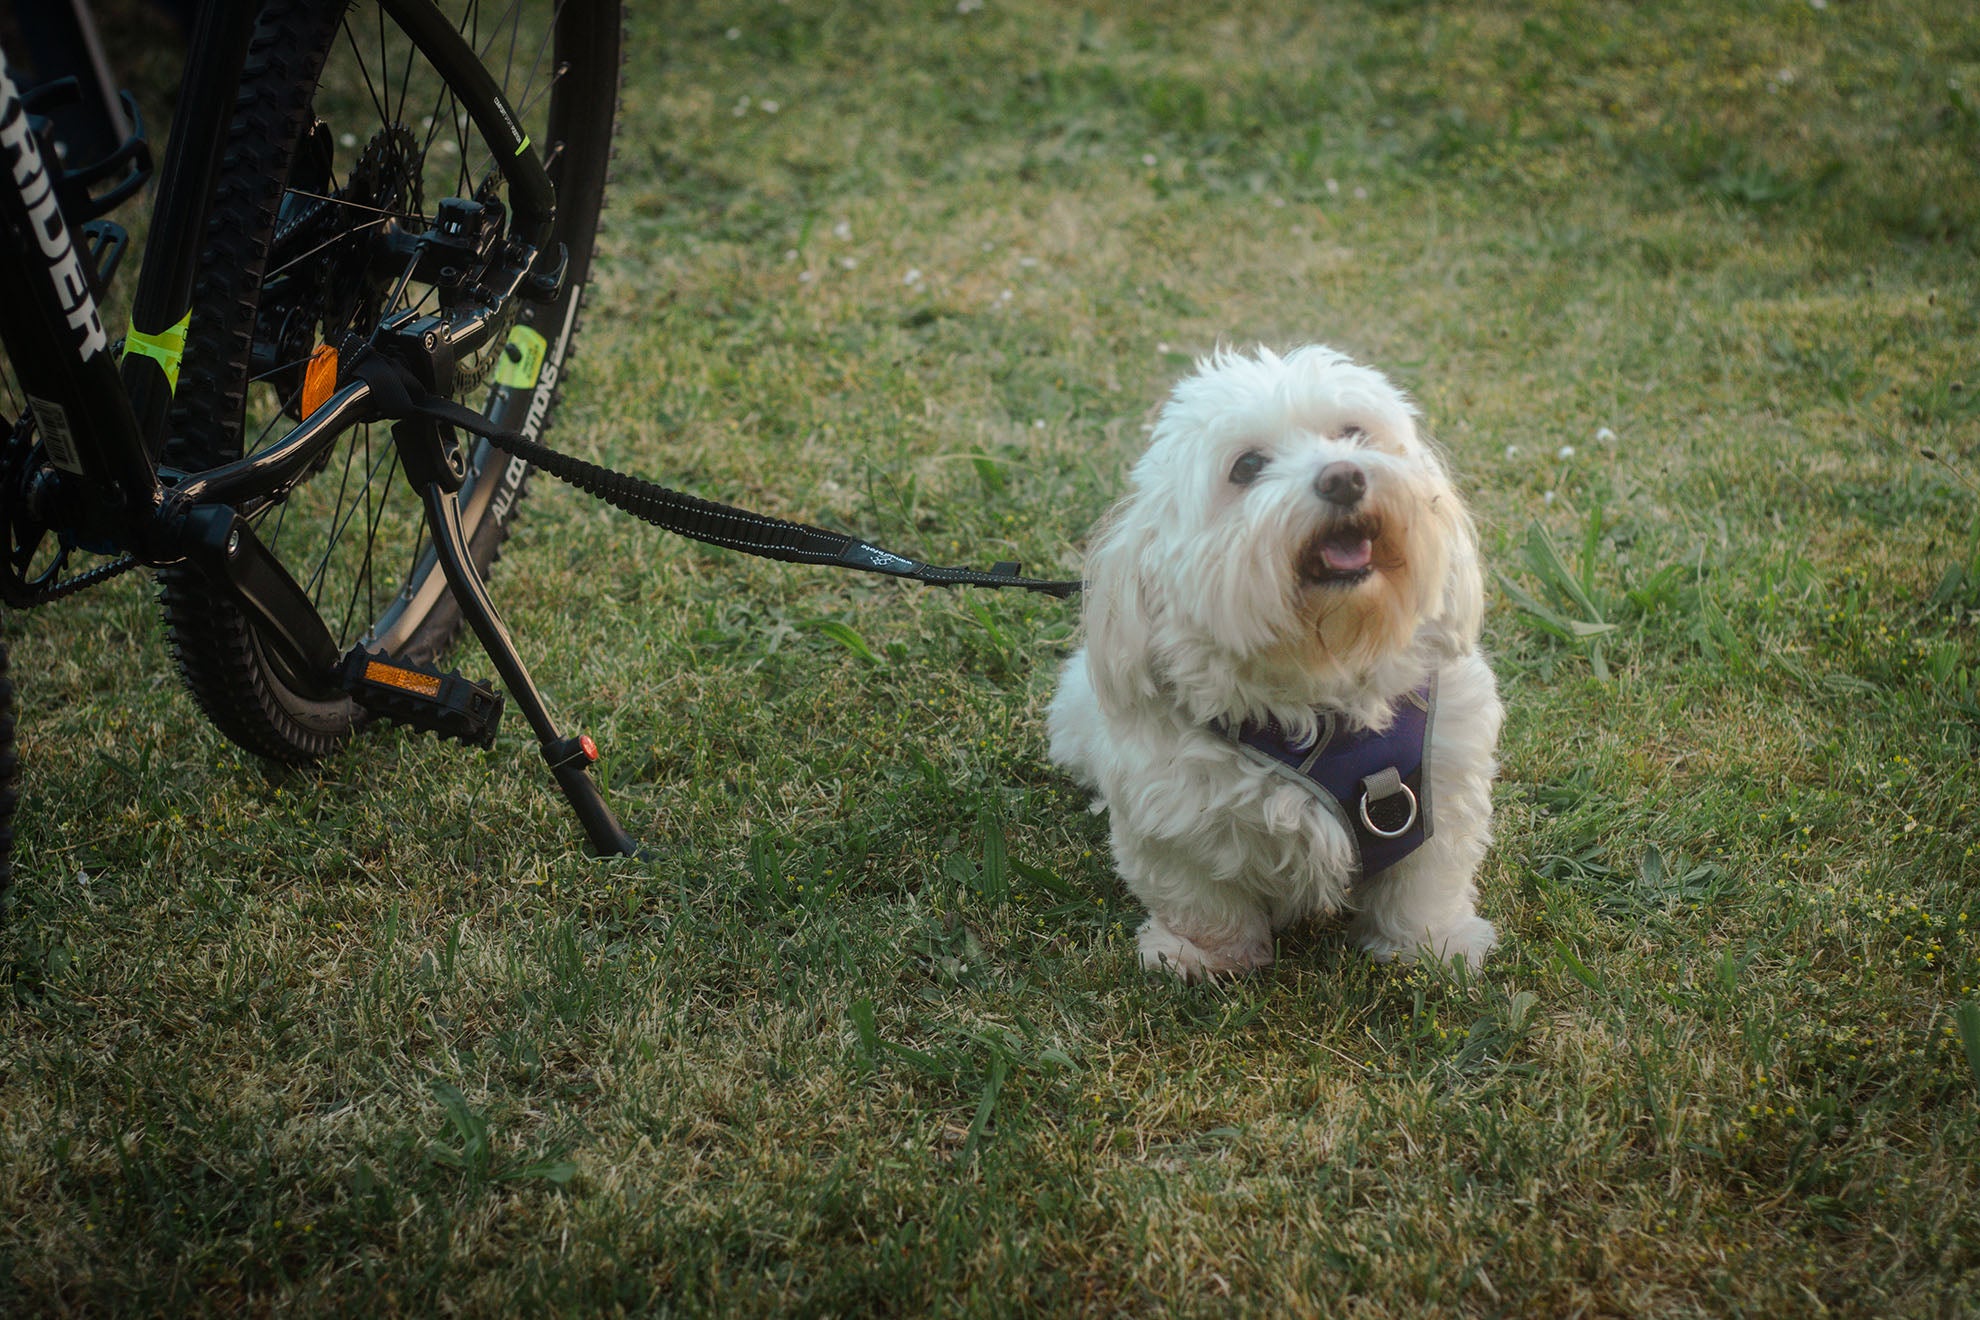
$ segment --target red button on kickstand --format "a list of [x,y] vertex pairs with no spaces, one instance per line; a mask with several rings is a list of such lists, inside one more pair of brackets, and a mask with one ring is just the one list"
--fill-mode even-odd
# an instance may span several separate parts
[[579,743],[588,761],[595,762],[599,755],[596,745],[589,736],[580,734]]

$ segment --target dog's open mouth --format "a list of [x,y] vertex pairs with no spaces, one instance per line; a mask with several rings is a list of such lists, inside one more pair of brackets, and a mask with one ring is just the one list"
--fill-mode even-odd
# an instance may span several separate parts
[[1316,585],[1352,584],[1365,580],[1373,570],[1374,543],[1381,533],[1379,523],[1371,518],[1363,517],[1332,525],[1323,529],[1308,541],[1301,554],[1299,568],[1303,582]]

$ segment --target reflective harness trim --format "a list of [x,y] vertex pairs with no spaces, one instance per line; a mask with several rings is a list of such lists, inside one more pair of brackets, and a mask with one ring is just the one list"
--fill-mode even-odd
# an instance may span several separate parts
[[1434,679],[1393,704],[1393,720],[1384,732],[1347,728],[1338,713],[1322,711],[1319,734],[1311,744],[1296,743],[1275,721],[1232,728],[1222,723],[1212,726],[1255,762],[1311,794],[1331,812],[1354,843],[1357,880],[1373,878],[1405,858],[1433,836],[1430,788],[1430,737],[1434,719],[1436,688]]

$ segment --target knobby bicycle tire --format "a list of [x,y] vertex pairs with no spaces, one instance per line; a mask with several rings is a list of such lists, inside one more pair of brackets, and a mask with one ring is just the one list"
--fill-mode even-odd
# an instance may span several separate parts
[[[4,638],[0,638],[0,900],[4,900],[12,880],[12,855],[14,835],[14,819],[18,796],[18,761],[14,691],[9,670],[8,652]],[[4,917],[5,908],[0,906],[0,917]]]
[[[375,13],[303,0],[269,0],[258,17],[207,222],[165,461],[189,470],[250,453],[287,429],[314,345],[358,342],[398,306],[429,305],[439,292],[379,272],[377,236],[389,226],[416,233],[446,195],[502,202],[501,179],[446,72],[433,69],[392,24],[387,11],[424,0],[392,0]],[[532,29],[526,5],[480,7],[471,1],[457,25],[521,117],[557,188],[556,240],[568,250],[568,279],[559,301],[522,307],[508,341],[470,369],[462,398],[506,427],[533,435],[547,425],[571,352],[608,178],[621,56],[621,20],[617,0],[563,0]],[[258,531],[316,598],[320,614],[341,649],[360,642],[410,660],[431,661],[454,640],[462,618],[417,521],[418,500],[399,473],[389,438],[358,427],[287,502],[262,512]],[[258,756],[296,764],[321,758],[359,725],[362,711],[318,676],[291,674],[228,597],[187,567],[160,571],[160,599],[179,671],[202,710],[229,739]],[[528,465],[483,442],[471,447],[470,478],[460,497],[474,562],[485,573],[497,558],[529,476]],[[507,33],[480,30],[497,19],[515,24]],[[378,71],[365,62],[375,39]]]

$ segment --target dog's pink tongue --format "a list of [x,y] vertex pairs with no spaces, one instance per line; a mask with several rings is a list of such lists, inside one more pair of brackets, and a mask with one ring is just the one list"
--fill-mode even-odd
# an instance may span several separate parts
[[1352,572],[1368,568],[1372,558],[1372,546],[1368,538],[1355,542],[1328,542],[1322,545],[1322,560],[1331,571]]

